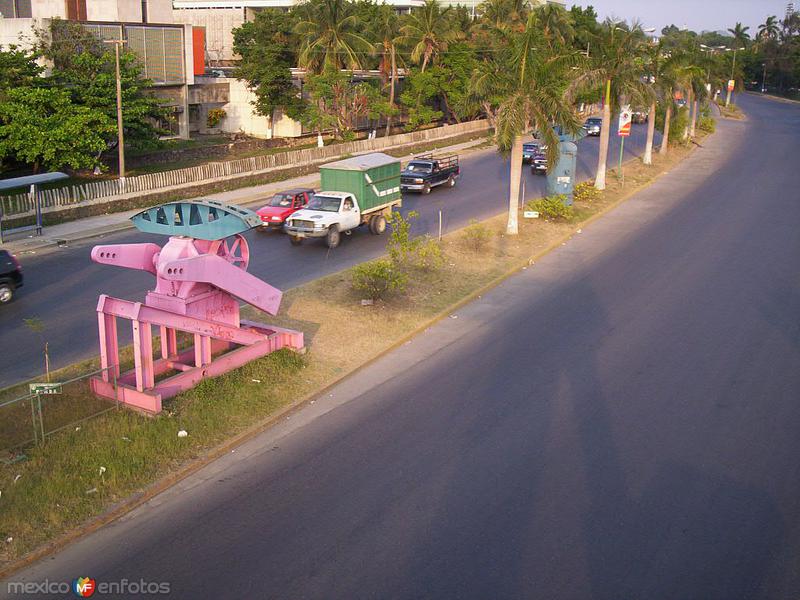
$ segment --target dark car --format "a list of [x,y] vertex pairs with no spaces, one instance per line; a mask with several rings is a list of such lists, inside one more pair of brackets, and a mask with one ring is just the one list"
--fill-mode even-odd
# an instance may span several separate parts
[[454,188],[457,179],[460,175],[459,159],[457,155],[437,156],[426,154],[414,158],[401,173],[401,191],[417,191],[427,195],[432,188],[441,185]]
[[584,122],[583,128],[589,136],[599,136],[601,131],[602,123],[602,119],[597,117],[590,117]]
[[289,216],[306,205],[313,194],[314,190],[310,188],[298,188],[281,192],[274,194],[267,204],[256,211],[262,220],[262,229],[282,229],[285,221]]
[[648,113],[644,111],[633,111],[631,114],[631,119],[633,124],[642,124],[647,123]]
[[539,142],[535,141],[523,143],[523,149],[522,153],[523,159],[523,163],[529,163],[533,160],[534,156],[540,152],[540,147]]
[[547,174],[547,164],[546,147],[542,146],[537,148],[536,152],[532,156],[530,162],[532,174]]
[[21,265],[13,255],[4,250],[0,250],[0,304],[6,304],[12,300],[17,289],[23,285],[23,277]]

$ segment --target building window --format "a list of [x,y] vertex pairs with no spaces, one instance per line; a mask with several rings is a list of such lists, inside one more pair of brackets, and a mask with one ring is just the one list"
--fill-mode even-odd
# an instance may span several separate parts
[[87,20],[86,0],[66,0],[66,11],[68,20],[78,20],[83,21]]
[[32,18],[31,0],[0,0],[0,15],[4,18]]

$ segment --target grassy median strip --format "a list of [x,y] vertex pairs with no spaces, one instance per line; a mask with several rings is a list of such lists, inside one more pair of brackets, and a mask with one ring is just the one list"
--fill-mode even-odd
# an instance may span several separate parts
[[[229,439],[268,422],[283,410],[296,405],[391,348],[564,241],[589,219],[599,215],[671,168],[691,151],[689,147],[676,147],[666,157],[655,155],[653,166],[645,166],[637,159],[626,164],[624,188],[610,171],[608,189],[593,199],[576,202],[574,214],[566,220],[522,220],[518,237],[504,236],[505,219],[502,215],[445,236],[441,244],[441,258],[434,266],[406,266],[406,290],[369,302],[352,287],[352,270],[335,273],[286,292],[280,315],[264,321],[305,331],[308,351],[304,356],[283,350],[216,379],[207,381],[167,403],[163,415],[150,419],[126,410],[113,411],[50,437],[45,444],[27,449],[27,460],[0,466],[0,558],[6,566],[33,550],[100,515],[164,477],[187,468]],[[244,315],[259,321],[256,311],[246,310]]]

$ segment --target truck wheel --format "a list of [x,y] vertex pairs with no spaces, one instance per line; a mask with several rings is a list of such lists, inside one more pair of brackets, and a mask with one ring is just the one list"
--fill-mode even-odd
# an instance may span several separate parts
[[299,246],[302,242],[302,238],[294,236],[289,236],[290,241],[293,246]]
[[326,238],[328,248],[333,249],[339,245],[341,236],[337,225],[333,225],[329,227]]
[[381,214],[372,216],[369,224],[370,232],[375,235],[380,235],[384,233],[386,229],[387,225],[385,217]]
[[451,174],[447,181],[447,185],[449,188],[453,188],[456,184],[456,180],[454,176],[452,175]]
[[0,304],[5,304],[11,301],[14,294],[14,290],[13,286],[9,283],[4,282],[0,284]]
[[422,190],[421,190],[423,195],[424,193],[425,195],[430,194],[431,190],[431,187],[429,183],[425,183],[423,186]]

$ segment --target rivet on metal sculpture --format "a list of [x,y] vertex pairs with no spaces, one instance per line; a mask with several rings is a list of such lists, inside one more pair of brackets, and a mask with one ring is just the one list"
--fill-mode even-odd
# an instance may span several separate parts
[[[260,224],[260,218],[250,210],[209,200],[168,203],[144,210],[130,219],[140,231],[171,236],[164,248],[152,243],[94,246],[91,259],[98,263],[151,272],[156,278],[155,289],[148,292],[143,303],[101,295],[97,306],[103,376],[91,380],[94,393],[152,414],[160,412],[164,400],[192,387],[204,378],[217,376],[282,348],[301,350],[304,344],[302,332],[240,320],[238,299],[271,314],[277,314],[282,295],[280,291],[248,273],[249,247],[242,233]],[[129,319],[132,324],[135,369],[120,374],[117,318]],[[190,334],[193,344],[184,350],[178,347],[178,331]],[[154,325],[160,336],[160,358],[154,359],[152,335]],[[116,376],[116,390],[110,377],[114,372]]]

